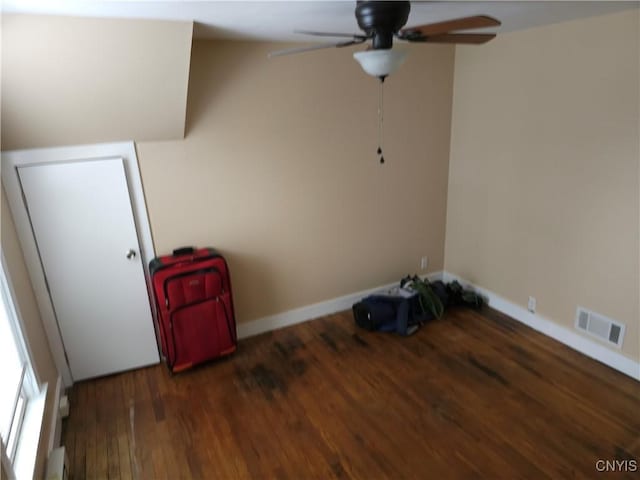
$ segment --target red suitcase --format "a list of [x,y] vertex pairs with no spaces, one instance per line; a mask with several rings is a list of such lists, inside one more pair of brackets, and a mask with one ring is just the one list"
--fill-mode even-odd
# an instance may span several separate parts
[[195,249],[188,247],[175,250],[172,255],[158,257],[150,262],[150,270],[157,307],[158,327],[162,349],[167,365],[172,372],[182,371],[205,361],[230,354],[237,349],[236,328],[229,273],[225,259],[212,248]]

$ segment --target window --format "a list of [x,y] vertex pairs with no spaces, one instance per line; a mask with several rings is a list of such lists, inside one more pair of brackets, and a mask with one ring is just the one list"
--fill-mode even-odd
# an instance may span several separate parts
[[2,442],[3,463],[13,471],[18,451],[21,446],[21,439],[24,429],[25,419],[32,401],[39,393],[38,385],[20,327],[19,319],[11,286],[7,278],[4,256],[2,256],[2,267],[0,271],[0,417],[0,434]]

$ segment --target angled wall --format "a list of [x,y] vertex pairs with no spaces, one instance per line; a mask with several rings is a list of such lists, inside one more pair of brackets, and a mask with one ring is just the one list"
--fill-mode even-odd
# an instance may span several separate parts
[[22,15],[2,15],[2,107],[2,150],[94,143],[123,140],[153,140],[183,138],[192,33],[192,23],[142,20],[100,19]]

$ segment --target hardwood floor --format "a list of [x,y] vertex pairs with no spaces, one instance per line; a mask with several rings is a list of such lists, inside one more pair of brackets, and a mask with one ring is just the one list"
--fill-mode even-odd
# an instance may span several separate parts
[[[462,309],[448,311],[443,319],[431,322],[410,338],[357,329],[348,311],[242,341],[234,357],[174,376],[162,365],[76,384],[70,392],[71,414],[62,427],[73,479],[107,479],[364,478],[533,478],[638,478],[640,472],[640,384],[488,308],[481,313]],[[611,461],[629,471],[620,473],[598,473],[606,464],[597,460]]]

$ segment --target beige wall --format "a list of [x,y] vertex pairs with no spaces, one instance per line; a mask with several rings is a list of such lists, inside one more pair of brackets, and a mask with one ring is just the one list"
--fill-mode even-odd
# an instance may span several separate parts
[[2,250],[6,259],[8,271],[16,297],[17,305],[23,323],[24,333],[33,360],[36,373],[40,381],[48,383],[48,389],[45,410],[45,415],[36,464],[37,479],[42,476],[48,452],[47,451],[53,414],[54,395],[58,374],[49,346],[28,274],[22,250],[19,244],[15,226],[8,205],[4,188],[2,188],[0,225]]
[[239,323],[398,280],[405,274],[419,271],[421,255],[429,255],[431,272],[443,269],[443,261],[453,64],[452,46],[413,47],[405,65],[385,82],[385,156],[388,163],[380,165],[376,156],[378,81],[364,74],[348,49],[323,51],[267,60],[267,53],[283,45],[236,42],[195,41],[192,53],[186,140],[173,142],[139,142],[137,148],[157,253],[166,253],[178,245],[214,245],[229,257]]
[[51,16],[2,15],[2,150],[102,142],[135,139],[144,141],[183,138],[192,30],[192,22],[68,18]]
[[538,313],[572,330],[577,305],[589,308],[628,325],[622,353],[637,360],[640,356],[639,339],[639,214],[639,15],[637,10],[498,36],[496,40],[479,49],[459,47],[456,53],[454,97],[447,220],[446,269],[523,306],[530,294],[538,299]]

